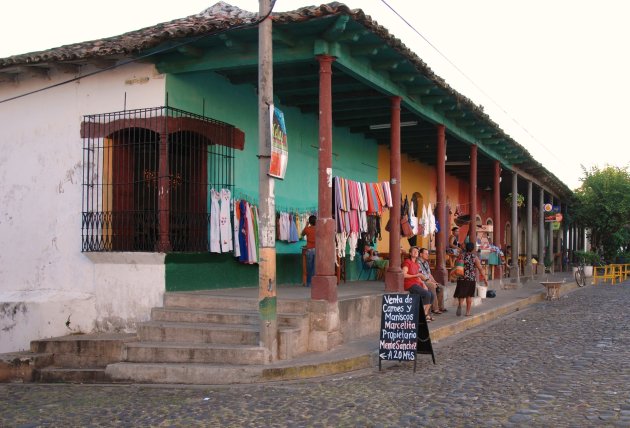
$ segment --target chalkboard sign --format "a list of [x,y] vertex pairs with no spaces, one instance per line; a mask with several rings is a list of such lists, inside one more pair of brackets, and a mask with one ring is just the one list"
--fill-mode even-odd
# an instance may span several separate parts
[[433,355],[426,320],[420,304],[420,296],[412,294],[384,294],[382,302],[382,311],[379,344],[379,371],[383,360],[414,361],[414,373],[416,368],[416,354],[419,352]]

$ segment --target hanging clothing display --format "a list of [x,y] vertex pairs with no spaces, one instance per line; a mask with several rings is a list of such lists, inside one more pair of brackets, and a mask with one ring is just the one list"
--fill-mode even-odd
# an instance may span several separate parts
[[333,215],[336,221],[336,249],[338,257],[345,257],[346,248],[349,244],[349,254],[352,261],[356,253],[356,246],[361,233],[366,233],[375,239],[380,236],[380,227],[376,231],[376,222],[367,220],[372,216],[380,217],[384,209],[393,207],[390,182],[374,183],[363,183],[336,176],[333,179]]
[[293,212],[286,212],[282,211],[276,213],[276,239],[279,241],[284,241],[290,243],[294,243],[300,241],[299,231],[301,231],[308,223],[308,217],[314,214],[310,211],[305,213]]
[[220,234],[220,204],[221,194],[213,188],[210,190],[211,198],[210,221],[210,252],[221,253]]
[[229,252],[233,250],[232,237],[232,226],[230,220],[231,194],[230,189],[221,189],[220,196],[220,200],[221,204],[219,221],[220,225],[220,234],[221,252]]
[[240,218],[239,211],[240,211],[238,202],[234,201],[233,206],[233,247],[234,257],[239,258],[241,253],[240,254],[239,232]]

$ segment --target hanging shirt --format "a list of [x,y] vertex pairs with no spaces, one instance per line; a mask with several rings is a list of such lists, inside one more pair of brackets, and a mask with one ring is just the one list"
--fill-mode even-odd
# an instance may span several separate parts
[[230,222],[231,193],[229,189],[221,189],[220,198],[221,202],[220,213],[220,230],[221,252],[228,252],[233,250],[232,237],[232,226]]
[[221,194],[213,189],[211,189],[211,210],[210,233],[210,252],[221,253],[220,234],[220,218],[221,214],[220,205]]

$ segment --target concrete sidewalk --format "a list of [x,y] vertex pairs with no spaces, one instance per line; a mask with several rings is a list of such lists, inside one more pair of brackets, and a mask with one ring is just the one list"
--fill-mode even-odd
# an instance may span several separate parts
[[[546,300],[547,292],[541,281],[566,281],[561,285],[560,296],[578,288],[571,273],[562,273],[539,275],[535,279],[526,281],[513,289],[503,289],[500,280],[489,281],[489,289],[496,290],[497,297],[482,299],[481,303],[473,307],[471,317],[456,316],[457,301],[452,297],[455,285],[450,283],[447,287],[447,300],[444,305],[449,311],[434,317],[435,321],[429,323],[431,342],[435,343],[467,330],[515,312],[535,303]],[[330,351],[321,353],[312,353],[286,361],[280,361],[260,367],[260,381],[292,380],[343,373],[366,368],[378,367],[378,333],[345,343]],[[341,284],[338,289],[339,300],[355,295],[364,295],[369,292],[383,295],[383,282],[371,281]],[[286,293],[298,293],[302,291],[292,287],[287,290],[283,288],[277,292],[286,298]],[[510,285],[509,279],[504,279],[504,285]]]
[[[379,332],[347,342],[327,352],[311,352],[292,359],[280,360],[270,364],[251,364],[149,363],[141,364],[142,371],[137,363],[124,361],[110,364],[104,369],[94,370],[104,381],[154,383],[159,378],[161,383],[182,384],[238,384],[305,379],[344,373],[378,367],[378,356]],[[434,317],[435,321],[428,324],[432,343],[436,343],[449,337],[515,312],[532,304],[545,300],[547,293],[540,281],[564,281],[559,292],[563,294],[578,288],[571,273],[559,273],[554,275],[541,275],[532,280],[522,281],[515,289],[507,278],[502,285],[499,280],[489,281],[489,288],[496,290],[497,298],[475,299],[477,304],[472,309],[472,317],[456,316],[456,299],[452,298],[456,284],[447,284],[445,306],[449,311]],[[29,379],[29,374],[20,370],[46,367],[45,358],[52,358],[47,354],[24,353],[4,354],[0,366],[0,380],[2,380],[2,366],[11,372],[4,377]],[[379,303],[384,292],[384,283],[380,281],[358,281],[339,284],[338,289],[338,301],[345,302],[369,297]],[[194,292],[201,296],[232,297],[257,302],[259,288],[236,288]],[[311,289],[298,286],[279,286],[277,290],[278,300],[305,301],[310,300]],[[64,380],[72,382],[84,382],[81,370],[67,369],[78,373],[78,380]],[[120,337],[119,347],[130,338]],[[88,336],[82,336],[82,340],[90,340]],[[77,339],[71,336],[68,340]],[[439,354],[436,359],[439,364]]]

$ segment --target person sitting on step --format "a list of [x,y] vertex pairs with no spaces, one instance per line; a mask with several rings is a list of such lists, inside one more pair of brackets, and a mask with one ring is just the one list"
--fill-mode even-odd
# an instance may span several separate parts
[[385,272],[389,265],[389,261],[381,258],[378,254],[377,250],[373,248],[368,244],[364,245],[363,257],[362,255],[363,262],[367,267],[372,268],[377,268],[378,270],[376,279],[380,279],[384,277]]
[[421,278],[430,290],[433,296],[433,300],[431,312],[437,315],[448,311],[444,306],[444,285],[437,282],[431,273],[429,259],[429,250],[426,248],[420,248],[418,261],[420,268]]
[[405,259],[402,265],[402,269],[404,281],[404,289],[411,294],[416,294],[420,295],[425,315],[427,322],[433,321],[430,311],[431,304],[433,303],[433,296],[426,285],[421,278],[420,267],[417,261],[419,254],[419,248],[414,246],[409,250],[409,258]]

